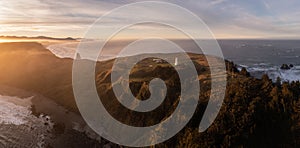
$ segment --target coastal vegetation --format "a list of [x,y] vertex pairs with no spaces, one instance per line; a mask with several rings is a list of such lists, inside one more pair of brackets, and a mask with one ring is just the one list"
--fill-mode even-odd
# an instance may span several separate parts
[[[240,72],[233,62],[226,61],[227,75],[227,82],[226,93],[224,101],[220,111],[215,121],[207,130],[202,133],[198,133],[198,127],[207,104],[210,94],[210,71],[205,56],[196,54],[189,54],[197,70],[200,86],[200,91],[198,107],[192,119],[185,128],[180,131],[177,135],[165,142],[157,145],[154,147],[296,147],[300,145],[300,82],[281,82],[279,77],[275,83],[269,79],[268,75],[263,75],[261,79],[253,78],[244,67]],[[0,44],[0,84],[40,94],[56,102],[71,111],[79,114],[74,98],[72,87],[72,59],[62,59],[58,58],[40,44],[31,42],[32,43],[4,43]],[[114,60],[102,61],[97,63],[95,80],[99,95],[103,103],[111,115],[120,121],[129,125],[140,126],[148,126],[158,123],[171,115],[177,105],[180,94],[180,87],[178,73],[168,62],[154,63],[152,58],[141,60],[131,71],[130,78],[130,87],[131,91],[135,97],[142,100],[148,98],[150,94],[148,86],[150,80],[156,77],[163,79],[166,83],[168,90],[165,101],[155,110],[145,114],[128,110],[119,103],[113,93],[110,80],[111,70]],[[111,144],[111,146],[118,147],[118,145]],[[123,57],[129,60],[131,57]],[[86,59],[85,62],[91,62]]]

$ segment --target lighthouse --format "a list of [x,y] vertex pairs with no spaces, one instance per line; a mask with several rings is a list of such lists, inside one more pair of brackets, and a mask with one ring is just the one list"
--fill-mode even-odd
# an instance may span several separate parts
[[174,64],[176,67],[178,64],[178,58],[176,56]]

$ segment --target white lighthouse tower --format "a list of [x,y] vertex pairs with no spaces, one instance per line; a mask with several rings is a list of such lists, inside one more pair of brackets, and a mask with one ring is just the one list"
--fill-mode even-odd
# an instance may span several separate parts
[[174,64],[176,67],[178,64],[178,58],[176,56]]

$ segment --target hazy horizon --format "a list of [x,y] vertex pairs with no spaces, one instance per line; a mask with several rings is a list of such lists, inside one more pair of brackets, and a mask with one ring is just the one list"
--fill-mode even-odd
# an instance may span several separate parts
[[[53,38],[51,39],[44,39],[47,40],[54,40],[58,39],[63,40],[69,38],[77,40],[84,39],[88,39],[86,38],[77,37],[69,36],[59,36],[61,37],[55,36],[23,36],[5,35],[0,35],[0,43],[2,39],[3,40],[8,40],[6,41],[13,40],[24,40],[22,39],[31,40],[40,40],[38,39],[44,37],[49,38]],[[271,38],[214,38],[217,40],[300,40],[300,36],[299,38],[278,38],[274,37],[274,38],[269,37]],[[166,39],[177,40],[192,40],[194,39],[188,38],[168,38]],[[139,38],[119,38],[115,40],[121,40],[119,41],[126,40],[130,40],[141,39]],[[195,40],[210,40],[212,39],[204,38],[199,38]],[[88,38],[91,40],[99,40],[101,39],[93,38]],[[6,39],[3,39],[4,38]]]

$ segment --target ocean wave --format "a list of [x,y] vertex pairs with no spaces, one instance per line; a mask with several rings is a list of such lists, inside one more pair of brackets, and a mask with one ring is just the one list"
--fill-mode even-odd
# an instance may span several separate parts
[[[50,51],[56,56],[60,58],[68,58],[75,59],[77,48],[78,44],[79,45],[79,42],[70,42],[66,43],[52,44],[46,47],[49,51]],[[114,58],[115,58],[115,55],[111,54],[108,54],[102,55],[98,57],[97,55],[93,55],[94,52],[88,51],[85,52],[86,56],[90,57],[92,57],[88,59],[92,60],[97,59],[98,61],[107,60]],[[80,44],[85,44],[85,46],[92,46],[98,43],[95,41],[84,41],[86,42],[81,42]],[[98,49],[93,49],[96,50]]]
[[258,63],[253,65],[260,66],[269,66],[271,64],[269,63]]
[[75,56],[76,50],[76,46],[77,48],[78,43],[74,42],[75,43],[69,43],[53,44],[46,47],[49,50],[55,55],[60,58],[72,58],[72,60]]
[[257,78],[261,78],[263,74],[268,74],[269,77],[274,83],[277,79],[278,76],[282,81],[290,82],[295,81],[299,81],[300,79],[300,66],[298,65],[297,65],[292,68],[288,70],[279,69],[281,68],[278,66],[270,66],[255,64],[257,65],[252,66],[248,66],[247,69],[250,73],[253,76]]

